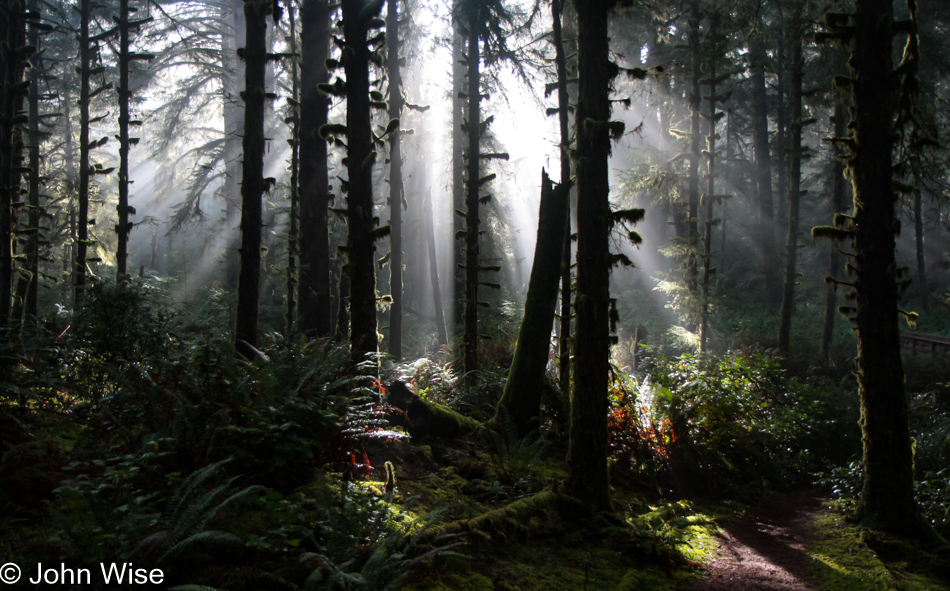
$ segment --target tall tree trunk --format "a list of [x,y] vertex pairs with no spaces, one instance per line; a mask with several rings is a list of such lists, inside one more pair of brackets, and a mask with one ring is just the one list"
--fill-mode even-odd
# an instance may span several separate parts
[[93,50],[89,37],[90,16],[90,0],[80,0],[80,96],[79,175],[76,248],[75,263],[73,271],[74,299],[75,310],[81,309],[86,282],[88,235],[89,221],[88,217],[90,170],[89,122],[90,118],[90,73]]
[[[555,60],[557,79],[558,114],[560,143],[560,187],[569,195],[571,191],[571,168],[569,151],[570,137],[569,123],[570,123],[567,62],[562,31],[562,0],[552,0],[553,41],[555,48]],[[569,211],[565,219],[564,244],[562,251],[560,292],[561,296],[559,337],[558,344],[558,365],[559,383],[562,394],[570,391],[571,313],[572,274],[571,269],[572,255],[570,207],[570,198],[563,204]]]
[[773,202],[771,161],[768,126],[768,109],[765,78],[766,54],[762,40],[755,36],[750,42],[750,60],[752,68],[751,81],[753,89],[753,138],[755,158],[759,221],[758,228],[760,249],[762,253],[762,268],[765,280],[766,301],[768,310],[773,311],[778,305],[778,264],[776,259],[775,232]]
[[[705,196],[705,211],[703,245],[703,269],[701,282],[702,294],[700,328],[700,353],[707,353],[709,316],[711,304],[712,247],[713,237],[713,208],[716,197],[715,191],[716,161],[716,124],[718,117],[716,105],[719,98],[716,94],[717,83],[715,62],[718,56],[714,48],[707,64],[709,94],[707,100],[709,109],[707,117],[708,127],[706,142],[707,170],[707,187]],[[718,12],[710,16],[710,27],[709,36],[715,45]]]
[[[687,237],[688,254],[687,252],[686,284],[690,293],[695,294],[697,290],[697,261],[699,246],[698,219],[699,195],[699,170],[701,155],[701,92],[700,85],[702,60],[700,30],[701,15],[699,0],[690,0],[689,30],[687,34],[691,60],[689,105],[690,117],[689,162],[687,198],[688,204]],[[690,330],[695,329],[695,318],[688,321]]]
[[452,324],[457,328],[464,324],[465,279],[464,265],[465,267],[464,241],[457,240],[465,228],[465,218],[458,212],[464,212],[466,201],[464,187],[464,152],[467,138],[463,131],[464,111],[465,66],[464,57],[466,40],[463,34],[459,16],[453,10],[452,81],[452,170],[453,235],[456,239],[453,251],[453,266],[454,290],[451,301],[452,306],[451,311]]
[[346,77],[346,103],[348,194],[348,235],[347,246],[350,283],[350,337],[351,353],[354,360],[360,363],[378,352],[376,305],[375,249],[372,174],[375,157],[370,116],[369,76],[368,21],[373,17],[365,17],[361,12],[368,3],[364,0],[342,0],[345,46],[342,59]]
[[238,57],[238,49],[246,46],[246,25],[242,0],[231,0],[225,13],[230,20],[230,29],[222,34],[222,51],[224,59],[225,77],[223,92],[223,108],[225,143],[225,174],[223,190],[225,205],[224,244],[225,284],[229,290],[237,290],[240,264],[240,234],[239,230],[241,210],[242,149],[245,125],[245,109],[241,96],[244,85],[244,64]]
[[588,0],[582,4],[575,0],[577,10],[579,93],[576,115],[578,207],[577,212],[578,228],[576,326],[574,341],[574,389],[571,405],[568,460],[568,492],[595,510],[610,510],[606,461],[609,353],[609,329],[608,322],[610,265],[608,239],[610,209],[608,199],[609,186],[608,159],[610,148],[607,125],[610,114],[609,92],[611,83],[607,26],[608,0]]
[[260,284],[262,233],[262,199],[265,188],[263,173],[264,148],[265,90],[265,72],[268,59],[267,50],[267,21],[272,5],[262,0],[244,0],[244,11],[246,22],[246,44],[243,54],[246,69],[245,82],[245,131],[243,141],[244,153],[242,179],[241,233],[242,237],[235,338],[237,350],[246,357],[253,358],[257,340],[257,327]]
[[329,98],[317,89],[317,84],[328,82],[328,72],[325,65],[329,52],[330,9],[326,0],[305,0],[301,5],[302,47],[301,74],[300,151],[301,168],[300,173],[300,237],[299,328],[302,333],[312,336],[327,336],[331,335],[330,252],[328,211],[330,201],[328,167],[328,145],[318,132],[328,121]]
[[850,168],[854,197],[854,247],[855,321],[858,343],[857,372],[862,411],[864,479],[859,511],[866,521],[891,532],[902,533],[920,533],[922,524],[914,497],[913,480],[913,462],[899,338],[895,251],[896,197],[892,185],[893,124],[896,108],[892,55],[893,9],[891,0],[861,0],[857,5],[854,32],[854,48],[849,62],[853,81],[853,135],[856,146]]
[[[402,175],[401,132],[397,129],[390,137],[390,240],[391,248],[390,271],[390,290],[392,301],[390,308],[390,337],[389,352],[396,361],[401,360],[402,354],[403,276],[402,271],[402,213],[404,201],[404,191]],[[389,120],[400,119],[403,107],[402,85],[399,61],[400,41],[398,6],[398,0],[388,0],[387,29],[388,60],[387,67],[389,78]]]
[[[296,309],[298,276],[297,259],[299,247],[299,228],[298,224],[299,206],[299,182],[300,160],[299,156],[300,138],[300,95],[299,91],[300,81],[298,73],[298,57],[292,57],[291,74],[292,113],[291,126],[291,166],[288,244],[286,329],[287,336],[291,334],[296,324]],[[296,27],[295,6],[288,6],[290,30],[290,50],[295,56],[298,52],[298,39]]]
[[480,114],[481,91],[480,86],[480,52],[479,48],[480,14],[478,2],[471,2],[471,11],[468,16],[468,52],[467,59],[468,91],[468,134],[465,242],[465,293],[463,355],[463,372],[468,373],[478,370],[478,311],[479,231],[479,186],[481,121]]
[[[38,49],[30,72],[30,86],[28,99],[29,109],[29,165],[30,171],[28,200],[30,208],[28,222],[32,231],[27,244],[26,254],[28,259],[29,280],[25,295],[25,314],[29,317],[37,318],[38,308],[40,221],[40,145],[42,141],[39,126],[39,82],[43,66],[40,51],[40,37],[35,27],[29,27],[29,44]],[[31,11],[37,11],[38,2],[34,0],[31,7]]]
[[[837,316],[837,289],[835,284],[829,283],[826,289],[822,335],[818,358],[824,361],[828,361],[833,338],[835,320]],[[844,213],[846,202],[844,170],[844,163],[841,159],[844,155],[839,145],[834,145],[832,149],[832,213]],[[834,113],[832,117],[834,129],[834,137],[841,138],[846,137],[848,120],[847,114],[847,104],[835,96]],[[837,245],[832,244],[830,249],[828,276],[833,280],[839,279],[838,275],[840,268],[840,257]]]
[[427,191],[423,206],[424,212],[424,222],[429,265],[430,282],[432,291],[435,315],[438,333],[439,345],[444,345],[448,343],[448,338],[443,308],[439,278],[433,216],[432,211],[431,192]]
[[538,230],[533,264],[516,348],[502,397],[498,406],[506,410],[512,419],[521,438],[539,427],[538,418],[540,414],[542,388],[545,381],[545,372],[550,352],[550,338],[557,300],[559,282],[561,275],[561,257],[553,256],[565,247],[565,234],[568,228],[569,216],[568,208],[570,191],[567,185],[553,185],[546,172],[542,171],[541,195]]
[[[796,34],[793,38],[793,56],[791,90],[791,119],[789,123],[789,177],[787,230],[785,250],[785,269],[778,341],[779,350],[787,354],[789,352],[792,317],[795,306],[795,287],[797,280],[797,261],[801,183],[802,119],[802,90],[804,69],[801,34]],[[802,15],[802,4],[797,4],[795,22],[800,24]]]
[[777,206],[776,225],[779,229],[786,224],[787,208],[786,200],[788,185],[788,163],[787,159],[788,153],[788,130],[786,94],[786,85],[787,77],[785,68],[786,60],[786,46],[785,39],[780,37],[778,44],[777,77],[776,116],[776,147],[775,151],[777,171]]
[[21,0],[5,0],[0,15],[0,38],[2,42],[0,49],[2,80],[2,109],[0,113],[0,330],[4,329],[11,320],[11,308],[13,300],[13,287],[16,221],[16,211],[19,205],[21,189],[19,169],[22,165],[22,135],[15,117],[22,108],[23,96],[17,88],[22,83],[28,54],[24,52],[25,39],[25,21],[22,17],[25,7]]
[[129,85],[130,48],[129,0],[120,0],[118,25],[119,31],[119,54],[118,58],[119,78],[118,98],[119,108],[119,163],[117,221],[115,230],[117,235],[116,278],[119,283],[128,280],[127,267],[129,233],[132,228],[129,218],[133,210],[129,206],[129,104],[131,96]]

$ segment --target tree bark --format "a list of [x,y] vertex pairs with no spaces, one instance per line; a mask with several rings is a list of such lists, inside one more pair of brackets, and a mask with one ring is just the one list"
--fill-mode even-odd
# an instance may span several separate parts
[[[802,107],[803,63],[801,30],[796,26],[798,33],[793,38],[793,56],[791,90],[791,119],[789,123],[789,177],[787,229],[785,252],[785,268],[778,340],[779,351],[789,353],[792,316],[795,308],[795,287],[797,280],[797,261],[801,187]],[[795,13],[795,22],[800,24],[802,15],[802,5],[798,4]]]
[[128,280],[127,265],[129,235],[133,226],[128,219],[134,210],[129,207],[129,150],[130,146],[129,129],[129,104],[131,96],[129,85],[130,49],[129,0],[120,0],[118,25],[119,33],[119,85],[117,93],[119,110],[118,122],[119,126],[119,161],[117,223],[115,229],[117,236],[116,271],[116,281],[121,282]]
[[864,478],[859,514],[869,523],[895,533],[920,533],[922,525],[913,491],[913,460],[908,423],[908,411],[899,341],[895,248],[896,197],[892,185],[893,123],[896,109],[892,55],[893,7],[890,0],[861,0],[857,5],[854,32],[854,48],[849,62],[853,81],[853,136],[856,147],[850,167],[854,201],[854,273],[858,358],[858,379],[862,410]]
[[[390,237],[391,252],[390,265],[390,291],[392,302],[390,308],[389,341],[389,353],[397,361],[402,359],[403,276],[402,214],[404,202],[404,188],[402,174],[401,133],[398,129],[390,137]],[[400,40],[398,6],[398,0],[388,0],[387,26],[387,36],[388,54],[387,67],[389,78],[389,120],[401,118],[403,104],[401,74],[399,62]]]
[[[286,317],[286,335],[290,337],[296,324],[296,316],[297,290],[299,275],[297,264],[299,252],[299,183],[300,161],[299,149],[300,145],[300,96],[299,92],[300,82],[298,71],[298,57],[292,57],[291,72],[291,92],[292,96],[291,135],[290,141],[291,153],[290,204],[288,238],[288,251]],[[295,56],[298,52],[298,36],[296,27],[295,6],[288,6],[290,30],[290,50]]]
[[609,0],[590,0],[582,3],[575,0],[577,14],[579,98],[576,112],[578,219],[576,326],[574,338],[574,389],[571,405],[568,460],[568,492],[595,510],[610,510],[607,472],[607,400],[609,361],[609,246],[608,159],[610,148],[607,124],[610,114],[609,92],[611,84],[607,22]]
[[570,391],[571,320],[572,310],[571,302],[572,286],[572,273],[571,268],[572,254],[570,208],[571,174],[570,154],[568,149],[571,141],[569,127],[570,112],[567,65],[562,30],[562,0],[552,0],[553,41],[555,48],[555,60],[558,88],[557,92],[560,144],[560,185],[569,196],[564,205],[568,212],[565,218],[564,244],[562,250],[560,295],[561,293],[560,320],[558,347],[558,373],[561,392],[565,394]]
[[924,245],[924,228],[922,212],[922,203],[923,193],[925,189],[922,187],[914,193],[914,216],[915,238],[915,248],[919,294],[922,308],[926,312],[930,312],[929,293],[926,268]]
[[[689,166],[687,184],[688,219],[686,224],[687,236],[687,252],[686,283],[689,293],[695,295],[697,291],[697,260],[699,248],[698,218],[699,198],[699,169],[701,154],[701,91],[700,87],[702,54],[701,53],[700,24],[701,16],[699,0],[691,0],[690,7],[688,42],[691,62],[689,103],[690,121],[689,150]],[[686,322],[691,330],[695,329],[695,316]]]
[[537,237],[533,264],[516,348],[502,397],[498,407],[507,411],[514,423],[520,438],[539,428],[542,387],[545,383],[545,371],[550,353],[550,338],[557,300],[559,282],[561,275],[561,256],[557,256],[565,246],[565,236],[569,220],[569,187],[565,185],[554,186],[545,171],[542,171],[541,196]]
[[76,249],[73,281],[74,287],[74,308],[78,311],[82,306],[87,273],[88,221],[90,169],[89,125],[90,115],[90,72],[93,52],[89,38],[90,15],[90,0],[81,0],[80,5],[80,95],[79,178],[76,231]]
[[480,14],[478,2],[471,2],[471,11],[468,16],[468,52],[467,59],[468,91],[468,139],[465,224],[465,292],[463,354],[463,373],[478,371],[478,282],[479,260],[479,195],[480,139],[481,126],[480,109],[481,92],[480,85],[480,55],[479,46]]
[[225,270],[225,284],[229,290],[237,290],[240,264],[240,209],[241,195],[240,182],[242,174],[242,155],[245,119],[244,107],[241,97],[244,79],[244,67],[237,54],[238,50],[246,45],[246,28],[243,5],[243,0],[231,0],[230,5],[225,9],[230,17],[230,29],[222,34],[222,51],[224,59],[225,76],[223,86],[223,108],[225,143],[225,175],[223,189],[225,216],[223,232],[223,254]]
[[773,311],[778,305],[778,285],[774,222],[771,161],[768,127],[768,110],[765,77],[766,53],[762,41],[755,36],[750,42],[750,59],[752,70],[750,78],[753,89],[753,138],[755,158],[759,221],[758,227],[760,248],[762,253],[762,268],[765,280],[766,299],[768,310]]
[[452,323],[456,329],[464,324],[465,268],[464,242],[457,239],[465,229],[465,218],[458,213],[465,211],[464,170],[464,153],[466,138],[462,128],[464,117],[464,102],[463,98],[465,83],[465,68],[464,53],[466,40],[462,32],[459,16],[453,13],[452,78],[452,171],[453,235],[455,239],[453,251],[453,263],[454,292],[451,299],[451,315]]
[[325,337],[331,335],[330,252],[328,211],[329,205],[328,144],[319,134],[320,128],[328,122],[329,98],[317,89],[317,85],[328,81],[328,72],[325,65],[329,52],[330,9],[326,0],[305,0],[301,6],[301,102],[299,139],[301,167],[300,174],[300,265],[298,326],[301,332],[309,336]]
[[242,177],[241,236],[242,234],[235,339],[237,351],[249,359],[254,357],[254,349],[257,345],[257,327],[260,286],[262,231],[262,199],[265,188],[263,175],[265,94],[265,71],[268,59],[267,52],[267,19],[272,5],[262,0],[244,0],[247,39],[243,54],[246,69],[245,82],[245,131],[243,141],[244,156]]
[[347,125],[348,219],[348,232],[347,247],[350,282],[350,345],[353,360],[361,363],[378,352],[376,305],[375,249],[372,174],[375,157],[370,115],[368,25],[371,17],[360,13],[368,3],[364,0],[342,0],[345,46],[342,61],[346,76]]

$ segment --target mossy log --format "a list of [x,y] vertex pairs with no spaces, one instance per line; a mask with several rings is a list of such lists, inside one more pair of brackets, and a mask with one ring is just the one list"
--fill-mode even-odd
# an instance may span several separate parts
[[450,409],[444,406],[426,401],[415,395],[403,382],[396,381],[388,386],[389,403],[398,410],[390,413],[389,419],[392,424],[405,427],[408,432],[414,436],[458,437],[467,435],[475,431],[481,424],[477,421]]
[[589,511],[579,500],[554,490],[545,490],[531,497],[518,500],[504,507],[490,511],[472,519],[458,521],[446,524],[437,530],[437,536],[464,534],[469,535],[472,543],[489,543],[526,542],[533,531],[550,528],[552,517],[558,516],[569,521],[590,515]]

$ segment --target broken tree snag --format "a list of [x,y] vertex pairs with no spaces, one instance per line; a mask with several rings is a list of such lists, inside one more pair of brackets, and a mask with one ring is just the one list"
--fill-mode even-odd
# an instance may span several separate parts
[[504,408],[511,417],[521,438],[538,427],[542,393],[545,384],[545,370],[550,354],[551,334],[562,270],[562,254],[565,246],[569,211],[568,207],[569,193],[566,186],[554,184],[542,169],[541,197],[537,240],[524,313],[516,348],[503,395],[499,404],[499,410]]
[[426,401],[417,396],[402,381],[396,381],[388,386],[388,393],[389,403],[398,410],[390,413],[389,418],[391,424],[404,427],[413,436],[459,437],[467,435],[475,431],[481,425],[478,421],[463,415],[444,406]]

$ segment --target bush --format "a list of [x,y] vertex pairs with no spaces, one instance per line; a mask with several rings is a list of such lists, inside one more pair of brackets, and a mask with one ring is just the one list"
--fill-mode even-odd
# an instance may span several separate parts
[[641,381],[626,378],[615,380],[611,394],[611,443],[615,461],[627,462],[660,485],[722,491],[747,483],[769,486],[787,486],[803,480],[811,471],[841,460],[842,454],[854,449],[859,441],[854,404],[840,390],[824,382],[805,382],[785,376],[778,357],[759,353],[730,352],[720,357],[684,355],[673,359],[662,357],[645,360],[646,377]]

